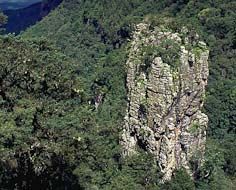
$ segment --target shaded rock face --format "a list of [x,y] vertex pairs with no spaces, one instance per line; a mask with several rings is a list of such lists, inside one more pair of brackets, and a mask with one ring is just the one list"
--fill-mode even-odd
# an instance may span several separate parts
[[[195,169],[201,164],[205,147],[208,118],[201,110],[203,105],[208,75],[208,51],[204,42],[199,41],[197,34],[192,34],[184,27],[180,33],[174,33],[161,26],[150,30],[150,25],[142,23],[136,26],[136,30],[133,35],[127,63],[127,78],[128,100],[127,111],[121,141],[124,156],[128,156],[137,152],[137,148],[143,149],[153,154],[163,174],[163,181],[169,180],[176,169],[183,167],[193,176]],[[168,54],[173,57],[168,58]],[[193,166],[193,159],[195,165]]]

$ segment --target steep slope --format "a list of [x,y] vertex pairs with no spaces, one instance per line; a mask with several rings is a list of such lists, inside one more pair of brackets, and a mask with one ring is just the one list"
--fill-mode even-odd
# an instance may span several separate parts
[[[141,22],[147,15],[157,15],[161,18],[167,15],[176,18],[176,22],[172,25],[185,25],[196,29],[200,35],[207,43],[211,50],[210,57],[211,62],[210,66],[209,91],[210,95],[205,106],[209,119],[209,134],[216,138],[220,138],[235,131],[234,112],[235,103],[232,99],[235,87],[235,58],[235,24],[236,16],[235,9],[236,5],[235,1],[228,0],[224,1],[186,1],[163,0],[159,1],[152,0],[148,1],[143,0],[115,1],[86,1],[64,0],[63,5],[47,18],[40,23],[28,30],[23,37],[46,37],[57,43],[65,52],[73,57],[79,57],[84,64],[95,63],[90,57],[99,54],[98,52],[106,54],[106,52],[112,50],[111,44],[118,47],[126,40],[123,39],[129,38],[133,24]],[[100,42],[105,42],[106,49]],[[100,48],[93,47],[98,43]],[[86,54],[92,56],[79,56]]]
[[[64,0],[60,6],[48,16],[21,36],[28,39],[35,38],[44,38],[53,43],[71,59],[68,64],[73,63],[72,73],[77,77],[73,90],[77,98],[70,97],[69,102],[53,102],[57,107],[48,107],[38,119],[43,124],[45,132],[41,139],[46,145],[41,148],[36,146],[32,152],[33,156],[27,152],[35,142],[23,144],[19,134],[16,139],[24,145],[17,150],[16,157],[21,156],[17,163],[19,168],[11,170],[0,175],[1,182],[5,182],[26,185],[32,188],[32,183],[36,182],[50,189],[52,184],[56,185],[60,181],[54,189],[75,187],[82,189],[159,189],[195,189],[196,184],[198,189],[230,189],[231,179],[235,174],[235,99],[235,31],[235,3],[229,0],[223,1],[214,1],[208,0],[204,1],[148,0],[104,0],[100,1],[90,0]],[[129,39],[136,24],[141,22],[151,15],[157,16],[155,26],[159,26],[161,21],[171,17],[175,18],[171,24],[175,28],[182,28],[182,25],[195,28],[210,48],[210,75],[206,107],[206,112],[209,117],[208,146],[203,167],[197,168],[195,175],[195,184],[183,170],[177,171],[171,182],[163,186],[158,183],[161,178],[158,165],[153,162],[153,156],[147,151],[139,148],[134,149],[139,153],[124,159],[121,155],[122,151],[119,145],[127,101],[125,81],[126,77],[126,66],[129,43]],[[176,55],[176,51],[166,53],[161,51],[163,62],[173,66],[169,58]],[[22,124],[22,129],[34,128],[30,118],[26,117],[27,125]],[[6,154],[4,160],[13,160],[11,155]],[[8,165],[4,165],[1,171],[8,171]],[[52,153],[52,162],[48,161],[48,155]],[[147,56],[146,60],[153,60],[153,56]],[[15,60],[14,53],[12,53],[10,60]],[[56,116],[52,110],[60,111]],[[16,175],[14,171],[24,171]],[[198,127],[194,125],[192,132]],[[12,123],[19,122],[17,118]],[[6,142],[12,136],[8,135]],[[36,143],[39,138],[36,134]],[[28,161],[21,164],[24,159]],[[32,134],[25,132],[28,136]],[[49,143],[51,148],[47,149]],[[39,151],[41,156],[37,156]]]
[[38,2],[42,0],[35,0],[21,1],[15,2],[17,1],[10,1],[10,2],[6,0],[2,0],[0,3],[0,9],[3,10],[21,9],[29,6],[30,5]]
[[6,29],[6,33],[14,33],[18,34],[19,32],[23,31],[28,27],[32,26],[33,25],[37,22],[39,21],[45,16],[52,10],[58,6],[61,2],[63,0],[56,0],[46,1],[48,0],[36,3],[24,8],[13,10],[14,9],[7,10],[3,10],[4,14],[8,16],[8,21],[6,25],[3,27]]
[[184,167],[190,173],[200,166],[201,161],[205,148],[208,117],[201,112],[204,100],[208,74],[208,56],[209,52],[203,42],[199,41],[198,36],[185,28],[179,33],[175,33],[161,25],[150,30],[150,25],[142,23],[138,24],[132,40],[127,63],[127,73],[128,103],[122,142],[124,150],[124,155],[131,155],[137,150],[136,146],[153,154],[163,174],[163,181],[169,180],[175,170]]

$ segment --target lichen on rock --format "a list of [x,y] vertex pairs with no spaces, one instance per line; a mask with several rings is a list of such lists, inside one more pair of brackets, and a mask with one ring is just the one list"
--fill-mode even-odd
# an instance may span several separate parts
[[191,161],[192,157],[198,156],[198,166],[203,160],[203,155],[205,147],[208,118],[201,110],[205,93],[205,89],[209,72],[208,69],[208,56],[209,52],[204,42],[200,41],[197,34],[192,34],[185,28],[179,33],[174,32],[162,26],[158,26],[151,29],[148,23],[141,23],[137,25],[132,39],[127,62],[127,78],[128,102],[127,109],[121,142],[123,149],[123,155],[128,156],[136,153],[139,147],[153,154],[163,174],[163,181],[169,180],[175,170],[184,167],[192,176],[194,172],[191,167]]

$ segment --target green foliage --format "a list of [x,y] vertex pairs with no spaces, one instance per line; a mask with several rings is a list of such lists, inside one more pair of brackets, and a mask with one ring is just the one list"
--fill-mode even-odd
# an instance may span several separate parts
[[176,172],[175,176],[171,179],[172,180],[168,182],[161,186],[161,189],[170,190],[194,190],[195,188],[194,182],[193,181],[184,169],[180,169],[180,170]]
[[157,190],[159,189],[158,181],[160,177],[160,173],[158,170],[158,168],[155,163],[152,156],[146,153],[141,151],[140,153],[131,157],[126,160],[123,160],[122,165],[122,170],[115,176],[114,176],[111,184],[108,189],[137,189],[135,188],[142,190],[142,189]]
[[5,24],[6,24],[8,20],[7,16],[2,13],[0,9],[0,33],[1,35],[4,31],[3,27],[2,29],[1,27]]
[[200,127],[201,126],[197,123],[193,123],[190,128],[190,130],[189,128],[190,133],[195,134],[197,133]]
[[[62,156],[65,152],[64,144],[57,142],[61,134],[56,131],[48,122],[54,118],[61,117],[71,110],[75,102],[80,102],[80,96],[73,91],[73,84],[76,77],[73,73],[73,65],[69,64],[66,57],[44,41],[39,41],[29,42],[9,37],[0,37],[0,57],[1,55],[0,65],[1,69],[0,74],[0,105],[1,109],[0,114],[0,125],[1,143],[0,147],[1,163],[1,171],[5,171],[8,167],[8,172],[2,173],[1,178],[1,187],[9,189],[13,188],[12,180],[22,180],[18,184],[19,188],[28,188],[32,185],[29,180],[34,180],[37,186],[37,175],[44,175],[41,185],[45,187],[45,182],[48,178],[52,180],[52,186],[56,188],[57,180],[53,180],[53,173],[50,172],[53,168],[58,168],[59,164],[65,165],[61,162],[66,162]],[[63,174],[56,173],[61,176],[71,175],[66,167]],[[63,124],[59,124],[57,128],[65,127],[65,120]],[[17,167],[23,167],[23,169],[17,169]],[[48,171],[50,175],[45,175]]]
[[[233,182],[224,172],[225,168],[225,155],[228,155],[227,150],[223,149],[225,145],[222,146],[218,141],[209,139],[208,142],[206,149],[205,161],[203,166],[200,169],[198,176],[198,180],[196,184],[197,188],[202,190],[209,189],[215,190],[226,189],[234,189]],[[230,159],[234,159],[232,156]]]
[[[227,0],[207,1],[141,0],[112,0],[90,1],[64,0],[60,6],[47,17],[20,36],[25,39],[6,37],[0,37],[0,105],[1,109],[0,114],[0,183],[2,189],[37,189],[39,186],[44,189],[159,189],[158,181],[160,177],[157,166],[150,155],[142,153],[126,160],[122,160],[119,144],[119,135],[125,111],[126,101],[125,74],[126,47],[134,25],[147,18],[151,20],[151,28],[167,22],[167,28],[176,31],[183,25],[196,30],[207,43],[210,48],[210,73],[208,91],[205,108],[210,120],[209,124],[208,139],[212,138],[214,143],[208,142],[205,165],[197,171],[195,178],[198,189],[232,188],[230,178],[235,177],[235,102],[235,87],[236,82],[235,73],[235,52],[236,44],[235,35],[236,5],[234,1]],[[147,71],[150,60],[154,55],[163,57],[165,62],[174,67],[178,64],[179,52],[179,45],[172,41],[165,41],[157,48],[147,47],[144,59]],[[171,182],[161,185],[160,189],[195,189],[194,183],[184,170],[179,170]],[[201,51],[201,47],[195,47],[194,52],[197,56]],[[221,144],[217,145],[219,139]]]
[[173,68],[177,68],[179,64],[180,50],[180,45],[172,40],[164,40],[166,41],[162,41],[158,47],[156,48],[155,52],[155,56],[158,56],[162,58],[163,62],[168,64],[169,65]]
[[4,25],[7,21],[7,19],[6,15],[4,15],[1,11],[0,13],[0,26]]

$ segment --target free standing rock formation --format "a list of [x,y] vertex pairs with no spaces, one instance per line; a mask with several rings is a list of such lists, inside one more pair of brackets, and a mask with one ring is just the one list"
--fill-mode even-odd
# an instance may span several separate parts
[[[209,52],[204,42],[200,41],[198,35],[184,28],[178,33],[172,31],[163,25],[151,28],[149,24],[143,23],[137,25],[130,45],[129,54],[127,62],[127,80],[128,100],[127,111],[121,139],[121,144],[123,148],[123,155],[128,156],[136,153],[138,147],[153,154],[163,174],[163,181],[169,180],[175,170],[183,167],[192,175],[198,166],[202,164],[206,138],[206,130],[208,121],[208,117],[200,111],[204,102],[205,92],[205,88],[207,84],[208,72],[208,56]],[[193,161],[195,158],[194,166],[193,168]]]

